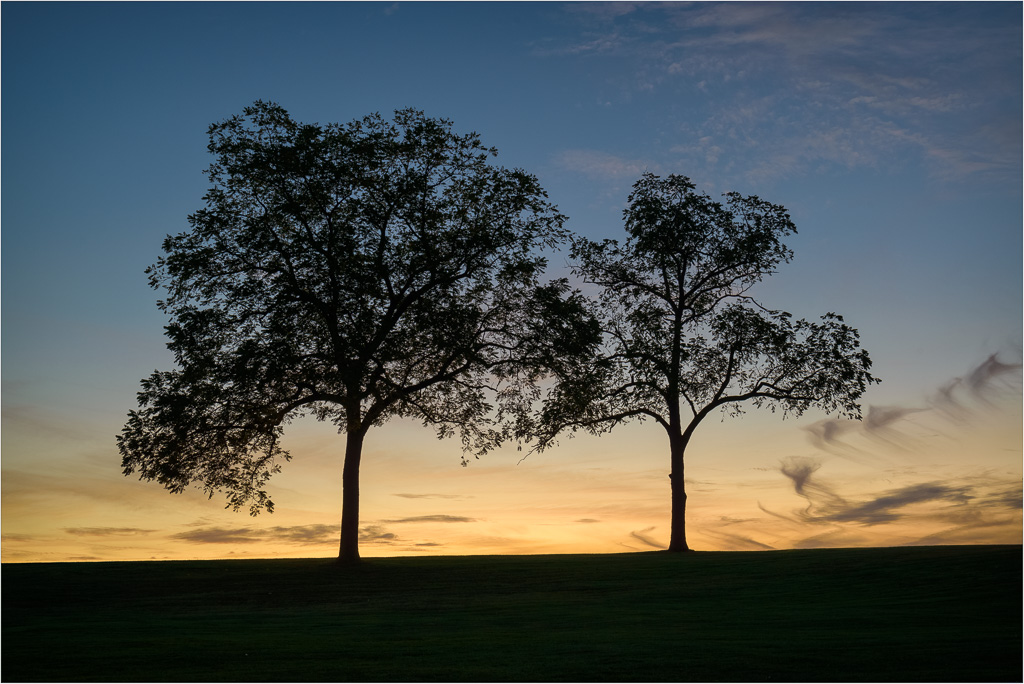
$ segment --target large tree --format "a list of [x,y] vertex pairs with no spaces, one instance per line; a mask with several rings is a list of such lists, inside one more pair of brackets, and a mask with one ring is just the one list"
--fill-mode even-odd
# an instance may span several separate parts
[[685,531],[684,454],[697,426],[716,410],[739,415],[747,403],[797,415],[812,407],[857,419],[862,415],[858,400],[872,381],[869,355],[859,346],[858,333],[832,312],[813,322],[792,319],[790,314],[763,308],[749,293],[750,288],[793,257],[782,240],[796,230],[785,208],[754,197],[729,192],[721,203],[698,191],[688,178],[674,174],[663,178],[647,173],[635,183],[624,213],[626,241],[576,239],[573,246],[574,272],[596,290],[605,343],[586,370],[565,375],[548,393],[540,424],[533,429],[539,435],[538,448],[547,448],[561,430],[585,430],[597,435],[630,420],[653,420],[665,430],[669,440],[672,513],[670,551],[689,551]]
[[440,436],[460,435],[465,453],[480,455],[521,430],[524,416],[546,371],[561,368],[599,339],[595,322],[583,319],[580,301],[563,280],[541,281],[546,262],[539,252],[566,240],[563,220],[532,174],[489,164],[495,151],[482,145],[477,134],[455,134],[450,123],[411,109],[398,111],[391,122],[375,114],[346,124],[302,124],[274,103],[257,102],[241,114],[209,127],[209,150],[213,156],[204,208],[189,216],[190,230],[164,240],[164,255],[148,271],[152,287],[167,290],[159,306],[171,319],[166,331],[178,368],[150,375],[118,440],[124,473],[156,481],[175,493],[195,482],[209,494],[225,492],[229,507],[274,510],[264,484],[290,455],[279,446],[284,425],[304,413],[335,424],[345,434],[340,561],[358,561],[359,465],[366,431],[396,416],[415,418],[435,427]]

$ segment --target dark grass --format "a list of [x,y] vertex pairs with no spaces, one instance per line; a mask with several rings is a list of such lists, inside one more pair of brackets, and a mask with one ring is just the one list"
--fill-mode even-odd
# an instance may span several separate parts
[[615,555],[499,556],[368,559],[359,567],[340,568],[324,560],[281,560],[4,564],[2,570],[2,681],[805,681],[1022,681],[1021,546],[961,546],[759,552],[638,553]]

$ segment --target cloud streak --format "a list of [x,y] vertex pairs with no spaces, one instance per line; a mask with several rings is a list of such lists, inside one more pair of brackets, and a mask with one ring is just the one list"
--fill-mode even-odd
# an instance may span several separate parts
[[410,499],[448,499],[457,500],[474,498],[471,496],[451,494],[431,493],[397,493],[393,496]]
[[649,536],[649,533],[655,529],[655,527],[649,527],[642,530],[636,531],[631,531],[629,536],[645,545],[659,550],[666,549],[667,545],[661,543]]
[[187,542],[202,544],[243,544],[259,542],[263,540],[263,535],[256,531],[246,527],[237,528],[203,527],[170,535],[170,539]]
[[404,518],[383,520],[382,522],[390,524],[411,523],[468,523],[477,522],[477,519],[461,516],[439,514],[437,515],[429,515],[408,517]]
[[833,522],[851,522],[867,525],[875,525],[897,521],[905,515],[901,510],[909,505],[930,502],[939,502],[957,505],[968,504],[973,498],[968,487],[959,487],[938,483],[923,483],[900,488],[884,493],[870,500],[856,504],[851,504],[825,514],[824,519]]
[[974,365],[965,373],[941,384],[926,401],[927,408],[897,406],[868,406],[863,420],[824,419],[804,428],[811,443],[820,450],[855,461],[865,461],[867,455],[863,450],[852,445],[847,440],[852,437],[860,436],[903,449],[915,443],[905,429],[905,421],[917,414],[936,414],[943,418],[963,425],[976,418],[979,412],[992,410],[999,402],[1020,393],[1022,364],[1018,361],[1005,359],[997,353]]
[[774,550],[775,547],[755,540],[747,536],[726,532],[719,530],[703,530],[704,534],[713,538],[717,541],[717,545],[720,550],[740,551],[761,550]]
[[[995,478],[968,478],[957,481],[935,481],[918,483],[891,489],[862,500],[849,500],[815,477],[822,462],[809,458],[790,457],[780,464],[779,472],[789,479],[795,493],[808,501],[807,507],[788,515],[776,513],[761,506],[762,510],[778,517],[795,522],[815,525],[826,524],[852,524],[868,527],[893,523],[909,518],[924,518],[962,523],[965,526],[985,526],[993,513],[1002,519],[1009,510],[1019,510],[1021,503],[1021,484],[1015,480]],[[918,504],[932,504],[925,512],[907,509]]]
[[78,536],[96,537],[121,536],[147,535],[157,531],[150,529],[145,529],[130,527],[74,527],[72,528],[63,528],[66,533]]
[[388,531],[387,529],[380,525],[368,525],[359,529],[359,543],[383,543],[390,544],[398,539],[397,535]]
[[228,528],[212,526],[202,526],[183,532],[170,535],[170,539],[199,544],[245,544],[275,542],[303,545],[318,545],[336,540],[339,530],[335,525],[317,524],[295,526],[279,526],[260,529],[249,527]]

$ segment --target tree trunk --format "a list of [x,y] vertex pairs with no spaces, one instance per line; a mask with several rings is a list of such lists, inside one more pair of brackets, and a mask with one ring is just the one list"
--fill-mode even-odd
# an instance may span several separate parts
[[684,473],[684,453],[688,439],[679,433],[670,435],[671,465],[671,525],[669,552],[683,552],[692,550],[687,546],[685,527],[685,513],[687,496],[685,492]]
[[350,429],[347,433],[346,448],[342,479],[343,493],[340,546],[338,564],[357,564],[360,559],[358,547],[359,533],[359,468],[364,435],[363,431]]

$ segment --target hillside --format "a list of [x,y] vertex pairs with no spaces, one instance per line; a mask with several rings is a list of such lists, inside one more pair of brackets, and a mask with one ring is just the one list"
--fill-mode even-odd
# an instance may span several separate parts
[[607,555],[435,557],[368,559],[358,568],[338,568],[325,559],[300,560],[3,564],[2,681],[933,681],[1021,681],[1021,546],[961,546],[752,552],[640,553]]

